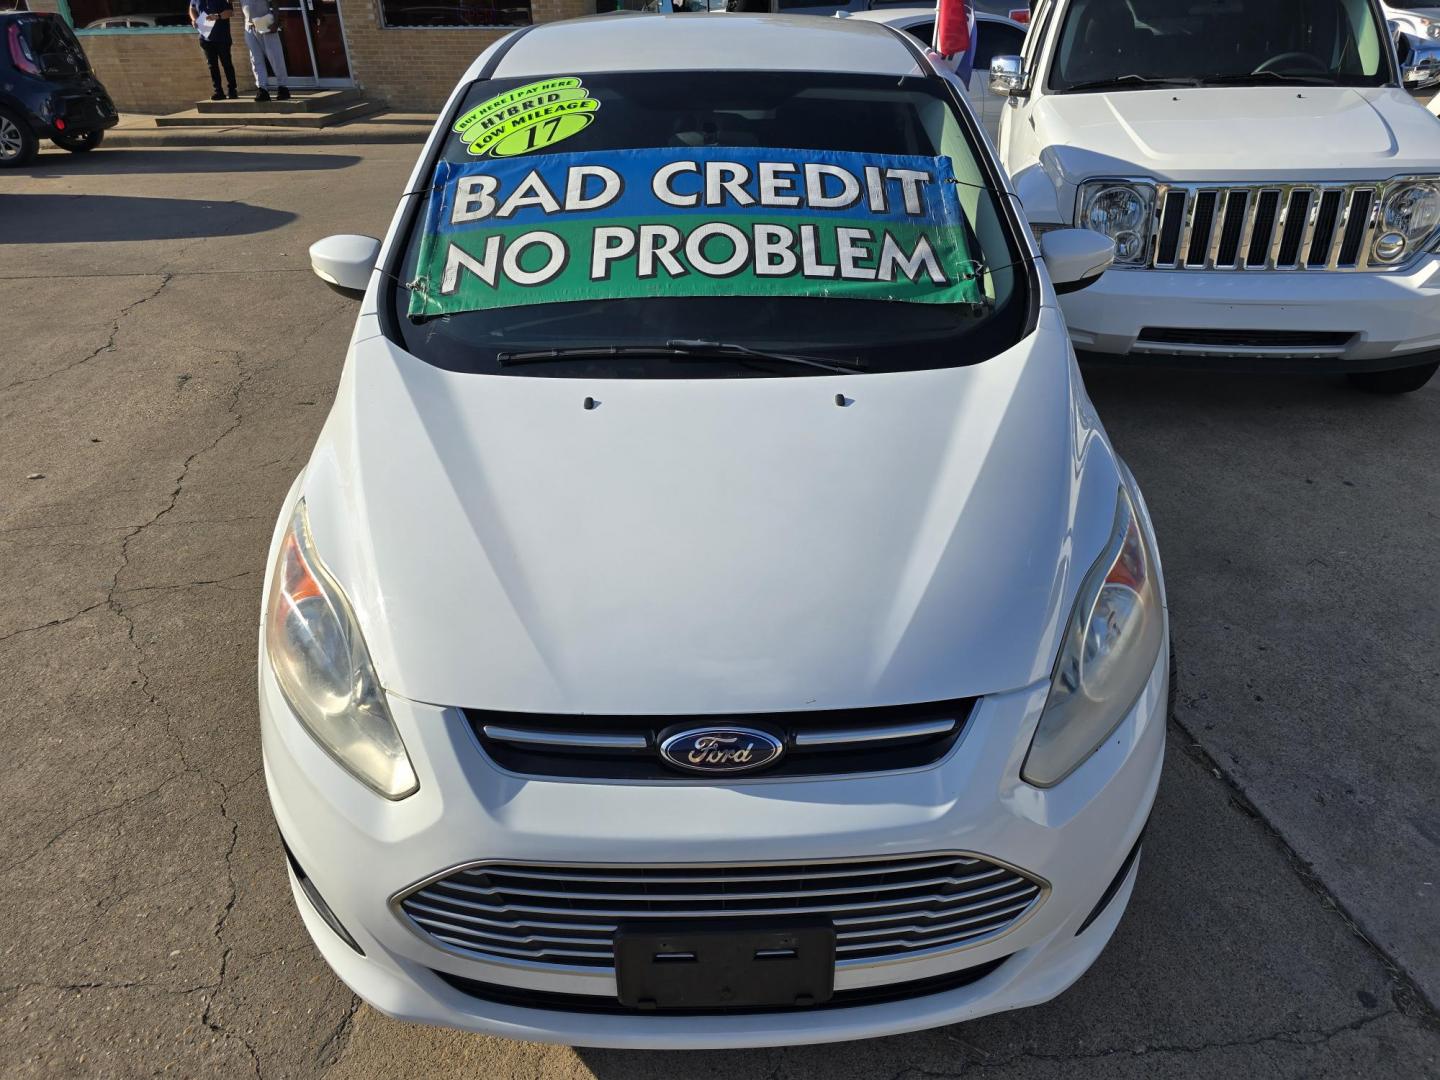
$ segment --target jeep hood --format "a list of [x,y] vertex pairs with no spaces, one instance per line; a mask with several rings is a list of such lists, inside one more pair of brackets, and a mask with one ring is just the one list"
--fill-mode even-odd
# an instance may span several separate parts
[[1035,105],[1034,118],[1040,143],[1047,148],[1040,162],[1058,186],[1094,176],[1143,176],[1173,180],[1315,180],[1384,179],[1404,172],[1440,172],[1440,123],[1404,91],[1392,88],[1280,86],[1144,90],[1045,96]]
[[865,706],[962,697],[1021,687],[1048,677],[1075,589],[1109,535],[1119,477],[1116,462],[1080,385],[1058,314],[1046,308],[1039,330],[1006,354],[970,367],[895,374],[694,380],[619,380],[476,375],[444,371],[408,355],[379,334],[355,342],[334,407],[301,484],[318,552],[350,598],[385,687],[426,703],[536,712],[689,714]]

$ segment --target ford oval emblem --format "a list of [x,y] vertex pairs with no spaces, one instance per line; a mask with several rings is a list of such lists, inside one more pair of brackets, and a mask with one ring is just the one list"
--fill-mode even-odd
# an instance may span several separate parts
[[660,746],[660,753],[667,763],[685,771],[708,774],[731,774],[758,770],[774,763],[784,754],[784,743],[776,736],[761,730],[739,726],[718,725],[714,726],[687,728],[665,737]]

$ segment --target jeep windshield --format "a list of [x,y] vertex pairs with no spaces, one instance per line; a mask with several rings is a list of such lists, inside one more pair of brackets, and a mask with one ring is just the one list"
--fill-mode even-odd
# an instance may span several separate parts
[[446,123],[447,136],[403,236],[388,298],[391,334],[413,355],[446,369],[517,376],[690,378],[816,375],[956,366],[980,362],[1017,343],[1030,323],[1031,269],[996,177],[941,79],[803,72],[591,73],[473,84]]
[[1380,86],[1392,81],[1387,30],[1370,0],[1072,0],[1058,41],[1048,83],[1051,92],[1123,91],[1215,85],[1313,85]]

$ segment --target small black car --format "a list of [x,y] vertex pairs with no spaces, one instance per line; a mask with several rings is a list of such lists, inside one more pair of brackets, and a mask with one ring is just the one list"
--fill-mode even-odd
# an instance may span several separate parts
[[118,114],[108,94],[93,74],[82,47],[66,22],[57,14],[39,12],[0,13],[0,168],[25,164],[36,154],[40,139],[47,138],[70,152],[85,152],[99,145],[106,129],[118,123]]

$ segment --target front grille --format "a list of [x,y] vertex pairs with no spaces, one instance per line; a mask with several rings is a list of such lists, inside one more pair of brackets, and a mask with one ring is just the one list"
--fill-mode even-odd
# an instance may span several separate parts
[[938,853],[856,861],[735,865],[575,866],[487,863],[456,869],[399,897],[397,907],[419,932],[441,948],[484,959],[565,967],[614,968],[613,936],[623,923],[676,921],[723,928],[725,920],[829,919],[836,929],[838,965],[863,965],[972,946],[996,937],[1025,917],[1041,899],[1043,884],[1018,871],[972,855]]
[[[619,716],[513,713],[471,709],[464,712],[483,750],[497,765],[517,774],[566,778],[644,780],[675,783],[718,782],[732,784],[753,779],[875,773],[923,767],[940,760],[957,741],[973,711],[975,698],[920,704],[838,710],[716,716]],[[706,725],[732,723],[767,731],[785,744],[785,753],[776,764],[756,773],[703,778],[668,767],[657,750],[667,732]]]
[[1184,270],[1367,270],[1380,184],[1291,184],[1235,185],[1162,183],[1157,186],[1150,261],[1153,268]]
[[974,984],[992,973],[1008,960],[1010,956],[1005,956],[935,977],[837,990],[829,1001],[817,1005],[740,1008],[717,1007],[692,1009],[666,1008],[644,1011],[623,1005],[616,999],[593,995],[544,991],[486,983],[438,970],[432,973],[454,988],[479,1000],[515,1007],[587,1014],[614,1015],[649,1015],[678,1012],[693,1015],[727,1016],[802,1011],[829,1011],[905,1001],[948,992]]

